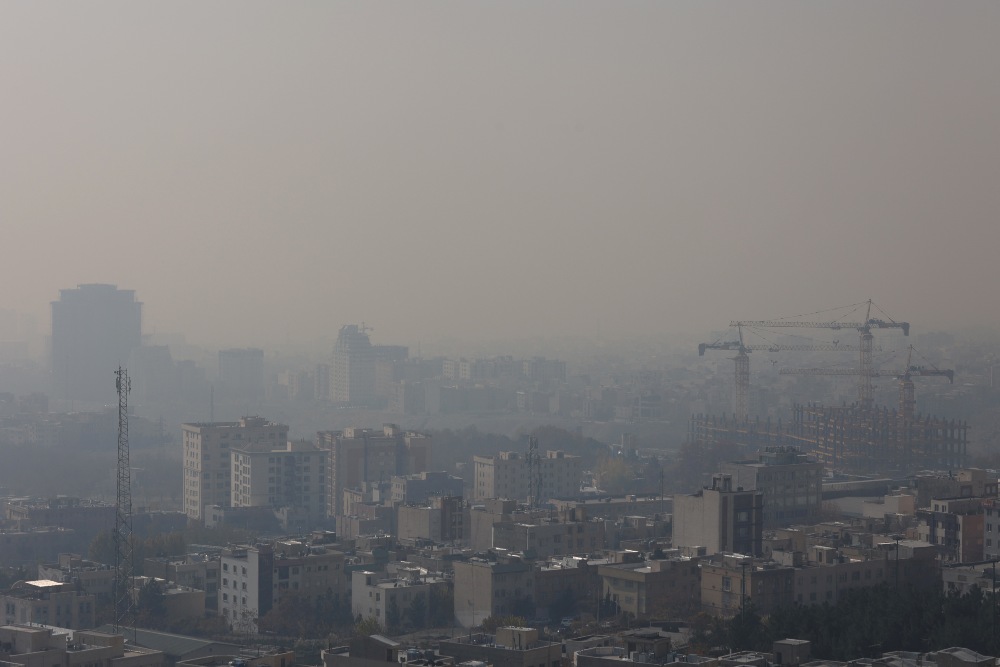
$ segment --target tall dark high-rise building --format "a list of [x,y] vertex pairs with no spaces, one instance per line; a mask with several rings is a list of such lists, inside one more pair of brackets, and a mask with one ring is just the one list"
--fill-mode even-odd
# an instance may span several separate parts
[[117,403],[114,372],[119,365],[126,365],[133,350],[141,345],[141,317],[142,303],[135,300],[134,290],[119,290],[116,285],[102,284],[81,284],[77,288],[60,290],[60,300],[52,302],[52,361],[53,395],[60,399],[100,404]]

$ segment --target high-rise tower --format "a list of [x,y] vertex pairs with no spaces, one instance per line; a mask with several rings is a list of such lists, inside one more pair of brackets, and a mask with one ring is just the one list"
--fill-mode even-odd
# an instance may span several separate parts
[[113,404],[115,400],[114,387],[107,381],[110,370],[126,364],[132,351],[141,345],[141,315],[142,303],[135,300],[134,290],[120,290],[113,284],[83,284],[74,289],[61,289],[59,301],[52,302],[52,359],[53,395],[60,399],[106,404]]
[[374,351],[365,327],[356,325],[345,325],[340,330],[333,352],[330,387],[331,399],[336,402],[343,402],[358,405],[364,405],[373,401],[375,394],[375,362]]

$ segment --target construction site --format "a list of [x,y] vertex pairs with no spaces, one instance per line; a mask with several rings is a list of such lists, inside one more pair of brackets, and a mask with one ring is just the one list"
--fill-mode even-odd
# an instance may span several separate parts
[[[796,318],[761,321],[734,321],[729,324],[738,331],[737,340],[699,344],[699,355],[711,350],[733,351],[735,366],[733,412],[721,415],[694,415],[690,421],[689,440],[696,445],[706,447],[723,442],[736,444],[752,451],[775,446],[792,446],[822,462],[828,471],[843,474],[907,475],[920,470],[948,470],[961,468],[966,464],[968,426],[965,422],[921,414],[916,411],[914,377],[939,376],[954,382],[954,370],[913,363],[913,346],[908,347],[905,365],[901,368],[883,369],[875,366],[875,330],[896,329],[909,336],[910,323],[872,316],[873,303],[868,301],[854,306],[864,309],[864,317],[855,322],[843,319],[813,321]],[[858,377],[857,401],[837,406],[794,402],[789,420],[764,418],[748,415],[748,398],[750,387],[750,353],[756,350],[815,352],[858,352],[858,367],[783,368],[778,372],[783,375],[848,376]],[[858,331],[858,345],[841,345],[837,342],[820,344],[751,344],[744,342],[744,330],[776,329],[785,327]],[[887,377],[894,378],[898,385],[898,404],[892,407],[875,405],[873,380]]]

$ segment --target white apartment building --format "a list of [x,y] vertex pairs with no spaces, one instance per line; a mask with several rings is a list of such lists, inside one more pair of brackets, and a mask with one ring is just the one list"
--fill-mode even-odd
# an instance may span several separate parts
[[232,465],[231,452],[233,448],[245,448],[252,444],[284,447],[287,442],[288,426],[274,423],[259,417],[246,417],[236,422],[189,423],[182,424],[182,435],[184,478],[184,511],[191,520],[204,521],[204,508],[208,505],[229,506],[232,498]]
[[474,456],[474,499],[503,498],[525,501],[529,498],[531,474],[536,474],[539,486],[539,502],[554,498],[572,498],[579,495],[582,472],[582,465],[579,457],[560,451],[549,450],[539,458],[537,471],[533,473],[529,469],[527,458],[521,452],[502,452],[494,457]]
[[308,600],[313,596],[333,595],[335,602],[341,600],[347,591],[343,570],[344,553],[325,546],[313,546],[297,541],[284,540],[268,544],[230,548],[223,550],[220,560],[219,614],[226,620],[231,629],[241,632],[257,632],[257,619],[268,613],[288,591],[301,592]]
[[232,469],[230,503],[232,507],[256,507],[289,508],[300,512],[307,523],[313,523],[325,517],[326,509],[326,497],[327,451],[319,448],[314,443],[298,441],[277,443],[263,442],[231,447]]

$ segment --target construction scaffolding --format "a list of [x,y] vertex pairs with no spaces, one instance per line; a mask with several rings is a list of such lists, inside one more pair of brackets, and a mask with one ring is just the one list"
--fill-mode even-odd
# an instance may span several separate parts
[[755,450],[773,446],[793,446],[823,463],[828,470],[845,473],[880,474],[898,473],[905,474],[924,469],[949,470],[961,468],[966,464],[968,423],[920,415],[906,418],[901,411],[886,408],[865,410],[856,404],[832,407],[815,404],[794,405],[792,422],[737,418],[733,416],[699,415],[690,418],[689,440],[702,447],[723,442],[730,442]]
[[966,464],[968,423],[920,415],[908,418],[898,409],[861,410],[857,404],[839,407],[797,404],[793,408],[793,418],[787,438],[790,442],[811,453],[829,469],[853,473],[884,472],[910,472],[921,469],[946,470],[961,468]]

